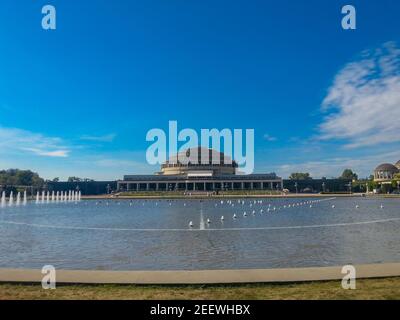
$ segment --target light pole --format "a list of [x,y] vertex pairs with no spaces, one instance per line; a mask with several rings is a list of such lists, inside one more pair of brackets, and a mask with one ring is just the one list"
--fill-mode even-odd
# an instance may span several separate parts
[[298,194],[298,184],[299,183],[295,182],[296,194]]

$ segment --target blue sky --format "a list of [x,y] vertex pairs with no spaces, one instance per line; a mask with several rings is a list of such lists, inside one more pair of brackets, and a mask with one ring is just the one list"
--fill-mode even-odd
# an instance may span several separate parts
[[[255,172],[274,172],[285,177],[296,171],[308,171],[315,177],[340,175],[343,168],[350,167],[362,176],[367,176],[380,162],[395,162],[400,159],[400,110],[400,3],[396,1],[288,1],[125,1],[4,0],[0,6],[0,169],[15,167],[34,170],[47,178],[75,176],[103,179],[118,179],[124,174],[153,172],[159,169],[146,163],[145,152],[150,143],[145,140],[147,131],[153,128],[168,129],[168,120],[177,120],[180,129],[223,128],[255,128]],[[41,28],[41,7],[50,3],[57,8],[57,30],[47,32]],[[353,4],[357,11],[357,30],[342,30],[341,25],[341,7],[346,4]]]

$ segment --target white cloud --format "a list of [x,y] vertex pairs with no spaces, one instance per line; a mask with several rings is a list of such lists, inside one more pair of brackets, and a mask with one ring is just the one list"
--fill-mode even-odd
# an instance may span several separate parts
[[13,128],[0,127],[0,149],[2,154],[19,152],[35,154],[36,155],[48,157],[67,157],[70,152],[69,148],[63,145],[63,141],[59,138],[53,137],[48,137],[39,133],[35,133],[30,131]]
[[272,142],[277,140],[277,138],[272,136],[268,134],[264,134],[263,139],[269,142]]
[[40,156],[57,157],[68,157],[69,150],[64,150],[48,151],[35,148],[20,148],[23,150],[29,151],[35,154]]
[[101,142],[111,142],[115,139],[116,135],[115,133],[111,133],[111,134],[104,135],[102,136],[84,135],[79,138],[82,140],[92,141]]
[[336,76],[333,84],[323,102],[322,110],[330,113],[324,118],[324,122],[320,126],[320,138],[325,140],[332,139],[342,139],[346,141],[345,148],[352,148],[375,145],[390,142],[400,142],[400,51],[393,42],[384,44],[381,48],[370,51],[365,51],[359,60],[347,64]]

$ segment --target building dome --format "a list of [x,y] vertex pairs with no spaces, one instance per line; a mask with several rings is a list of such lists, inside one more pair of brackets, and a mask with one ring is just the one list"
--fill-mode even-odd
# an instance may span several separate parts
[[190,176],[192,175],[196,176],[233,175],[236,173],[237,163],[223,153],[212,149],[201,147],[197,147],[193,148],[190,148],[184,151],[171,156],[161,167],[161,171],[157,174],[168,175],[186,175]]
[[177,163],[193,165],[198,164],[225,164],[225,163],[229,164],[233,162],[231,157],[227,156],[222,152],[219,152],[215,150],[203,147],[193,147],[195,148],[190,148],[171,156],[166,163]]
[[389,163],[385,163],[380,165],[374,170],[377,171],[391,171],[398,172],[399,169],[394,165]]
[[393,179],[395,174],[399,173],[400,171],[395,165],[387,163],[386,163],[379,165],[374,171],[374,180],[378,182],[389,182]]

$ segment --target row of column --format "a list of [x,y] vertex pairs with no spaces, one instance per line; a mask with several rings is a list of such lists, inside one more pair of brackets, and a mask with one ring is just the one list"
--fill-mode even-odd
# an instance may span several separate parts
[[165,183],[157,182],[131,183],[123,182],[119,183],[119,190],[123,189],[127,191],[171,191],[175,190],[194,191],[200,190],[201,191],[230,190],[276,190],[283,189],[283,182],[270,182],[183,182]]
[[393,173],[385,171],[381,171],[383,172],[376,172],[375,175],[375,179],[382,179],[380,180],[387,179],[393,179],[394,175]]

